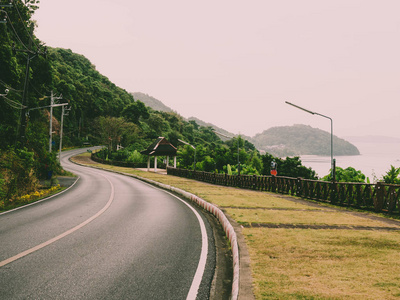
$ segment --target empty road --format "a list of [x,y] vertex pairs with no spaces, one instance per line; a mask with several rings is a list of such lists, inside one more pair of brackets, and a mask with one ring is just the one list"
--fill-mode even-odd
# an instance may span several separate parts
[[211,282],[215,266],[215,248],[212,236],[212,229],[204,216],[187,203],[166,192],[132,178],[100,170],[79,166],[70,162],[67,158],[83,150],[72,150],[62,154],[62,163],[65,169],[79,176],[75,184],[66,192],[41,202],[13,211],[0,214],[0,299],[208,299]]

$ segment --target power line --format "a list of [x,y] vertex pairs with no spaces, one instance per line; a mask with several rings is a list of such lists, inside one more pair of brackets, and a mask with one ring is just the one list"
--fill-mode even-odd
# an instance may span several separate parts
[[0,98],[1,96],[7,104],[13,108],[21,110],[27,107],[23,105],[18,102],[17,102],[6,97],[8,95],[9,91],[7,88],[5,91],[5,94],[0,94]]
[[29,38],[36,48],[38,52],[39,51],[39,47],[36,44],[33,38],[33,37],[26,26],[24,21],[23,21],[22,17],[18,8],[18,5],[14,5],[15,8],[19,16],[21,21],[22,21],[23,26],[25,29],[29,37]]
[[12,100],[4,96],[3,97],[6,103],[10,106],[15,109],[21,110],[27,108],[27,107],[23,105],[18,102]]
[[11,20],[7,12],[3,10],[0,10],[0,11],[5,13],[6,14],[6,18],[10,21],[6,24],[10,24],[13,33],[17,39],[22,45],[26,50],[26,51],[30,51],[23,42],[19,36],[13,25]]
[[0,84],[3,85],[3,86],[11,91],[18,93],[22,93],[24,91],[20,90],[17,90],[13,88],[6,83],[0,79]]
[[35,86],[30,82],[29,81],[29,86],[34,89],[34,90],[41,98],[38,100],[42,100],[40,99],[45,98],[48,96],[46,96],[37,90]]

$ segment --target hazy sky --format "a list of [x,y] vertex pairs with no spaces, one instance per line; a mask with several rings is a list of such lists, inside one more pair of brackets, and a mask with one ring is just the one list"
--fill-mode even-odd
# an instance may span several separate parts
[[383,135],[400,137],[399,123],[400,69],[400,1],[396,0],[290,0],[286,1],[254,0],[204,0],[200,1],[182,0],[78,0],[42,0],[34,18],[38,23],[36,35],[49,46],[66,48],[86,56],[104,76],[129,92],[143,92],[155,97],[185,117],[194,116],[233,132],[252,136],[274,126],[304,124],[330,131],[330,120],[309,114],[285,104],[287,101],[331,117],[334,125],[334,133],[340,137],[352,135]]

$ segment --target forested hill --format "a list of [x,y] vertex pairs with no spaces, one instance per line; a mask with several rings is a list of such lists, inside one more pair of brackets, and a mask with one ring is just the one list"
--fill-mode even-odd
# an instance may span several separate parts
[[134,102],[134,98],[128,92],[112,83],[108,78],[98,72],[93,64],[84,56],[74,53],[70,50],[58,48],[49,48],[48,60],[51,66],[52,80],[53,91],[62,94],[64,101],[68,101],[72,109],[70,115],[66,122],[73,121],[85,124],[86,120],[92,120],[97,117],[104,115],[115,116],[120,116],[123,109],[128,105]]
[[[330,155],[331,148],[331,136],[328,132],[305,125],[293,125],[295,126],[274,127],[252,137],[240,135],[241,137],[255,145],[258,150],[269,153],[273,155],[281,157],[299,155]],[[356,146],[345,140],[334,136],[334,155],[359,155],[360,153]],[[169,111],[164,109],[173,110],[164,105],[161,101],[142,93],[133,93],[136,100],[140,100],[150,107],[156,110]],[[211,123],[207,123],[195,117],[190,117],[188,121],[193,121],[202,126],[212,128],[218,133],[223,133],[219,136],[222,140],[226,140],[224,136],[234,137],[236,135],[221,128]]]
[[[192,120],[188,121],[176,113],[150,109],[141,101],[135,99],[130,93],[114,84],[106,77],[98,72],[93,64],[86,58],[67,49],[45,47],[43,42],[37,39],[32,31],[27,30],[33,23],[31,19],[37,7],[38,0],[13,1],[14,8],[7,11],[7,21],[0,28],[0,187],[0,205],[7,203],[8,199],[21,197],[37,190],[39,179],[45,179],[55,175],[64,174],[58,161],[57,155],[61,140],[61,120],[63,120],[62,147],[82,146],[88,143],[95,145],[106,145],[105,158],[141,163],[148,158],[139,153],[145,149],[156,139],[161,136],[166,137],[179,151],[178,166],[197,170],[247,174],[269,174],[271,155],[261,158],[253,145],[241,137],[231,139],[225,142],[208,126],[201,126]],[[297,173],[300,161],[294,160],[295,167],[286,167],[288,171],[293,170]],[[67,113],[62,116],[62,108],[57,104],[67,104]],[[306,169],[307,175],[300,175],[309,178],[314,178],[315,174]],[[50,123],[50,106],[54,108]],[[51,124],[51,140],[49,136],[49,124]],[[123,147],[122,151],[116,151],[119,145]],[[144,94],[136,94],[140,100]],[[56,101],[54,106],[50,94]]]
[[[208,123],[199,119],[195,117],[191,117],[190,116],[189,121],[193,121],[197,123],[198,125],[206,127],[210,127],[214,129],[222,140],[226,140],[233,137],[236,137],[237,135],[219,127],[211,123]],[[241,138],[243,138],[247,140],[249,140],[249,138],[241,135]]]
[[[308,155],[325,155],[329,156],[331,152],[331,134],[325,131],[305,125],[296,125],[292,126],[273,127],[253,137],[251,141],[259,150],[263,150],[277,156]],[[335,156],[346,155],[359,155],[360,153],[357,147],[343,139],[334,136],[333,140]]]
[[140,92],[134,92],[132,94],[135,100],[138,100],[142,102],[147,106],[157,111],[168,112],[173,112],[173,110],[169,107],[164,104],[159,100],[147,94]]

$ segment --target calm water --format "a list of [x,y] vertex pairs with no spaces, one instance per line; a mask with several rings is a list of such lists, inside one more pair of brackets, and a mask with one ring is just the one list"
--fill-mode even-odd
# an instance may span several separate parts
[[[352,142],[360,151],[361,155],[355,156],[338,156],[334,157],[336,160],[336,166],[343,168],[352,167],[360,171],[368,177],[372,183],[377,179],[382,179],[382,177],[389,170],[391,165],[396,167],[400,167],[400,143],[397,142],[393,143],[372,143],[362,142],[356,143]],[[310,167],[317,172],[318,176],[322,177],[329,174],[331,166],[330,156],[323,156],[305,155],[300,157],[304,166]]]

